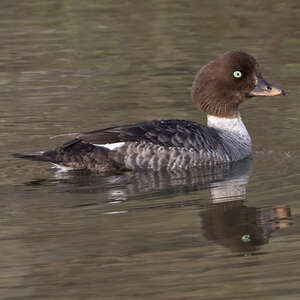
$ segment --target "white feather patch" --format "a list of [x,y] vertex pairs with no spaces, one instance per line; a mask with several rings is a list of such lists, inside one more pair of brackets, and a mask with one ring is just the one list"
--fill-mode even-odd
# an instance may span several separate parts
[[217,117],[218,116],[207,115],[207,125],[216,129],[223,131],[225,131],[239,137],[243,140],[247,141],[251,143],[251,139],[245,126],[241,118],[240,114],[238,114],[237,117],[233,118]]
[[53,164],[53,168],[55,168],[60,169],[57,171],[62,172],[67,172],[71,170],[73,170],[73,168],[71,167],[61,165],[53,163],[51,164]]
[[93,144],[94,146],[108,148],[106,149],[113,150],[122,146],[126,143],[122,142],[116,142],[118,143],[104,144]]

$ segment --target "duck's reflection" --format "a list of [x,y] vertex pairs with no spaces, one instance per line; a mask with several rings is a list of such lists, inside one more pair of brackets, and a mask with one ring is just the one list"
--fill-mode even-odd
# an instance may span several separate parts
[[[72,176],[69,173],[60,179],[64,184],[60,186],[68,192],[79,192],[86,193],[88,188],[89,192],[105,195],[106,202],[117,203],[129,200],[138,199],[134,206],[128,204],[124,212],[152,208],[172,208],[187,205],[198,205],[203,235],[206,239],[235,251],[249,252],[259,249],[261,245],[268,242],[273,232],[286,227],[291,223],[291,211],[289,207],[256,208],[246,205],[246,188],[252,169],[252,160],[244,160],[239,162],[210,169],[195,169],[188,171],[179,170],[175,172],[136,172],[113,176],[104,177],[84,174]],[[195,192],[203,189],[210,190],[210,200],[195,198]],[[119,205],[111,207],[116,210],[108,213],[120,213]],[[168,200],[163,202],[155,200],[167,197]],[[94,203],[81,204],[77,206],[94,205]],[[193,199],[189,196],[188,192],[193,192]],[[184,196],[178,198],[180,194]]]
[[133,183],[127,193],[134,194],[147,190],[148,192],[152,190],[169,191],[195,190],[203,188],[209,188],[211,196],[210,202],[204,205],[199,200],[197,204],[200,208],[201,226],[206,239],[228,248],[234,251],[251,252],[258,249],[262,245],[268,242],[273,232],[286,227],[291,223],[291,211],[289,207],[282,207],[260,208],[246,206],[246,188],[252,169],[252,160],[245,160],[237,163],[217,168],[202,170],[194,170],[189,172],[179,171],[171,173],[151,173],[151,175],[146,173],[139,174],[139,177],[131,178]]

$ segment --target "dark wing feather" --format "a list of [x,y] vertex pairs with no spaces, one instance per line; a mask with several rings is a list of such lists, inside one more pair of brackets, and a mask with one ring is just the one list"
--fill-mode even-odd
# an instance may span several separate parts
[[121,142],[132,142],[143,141],[168,147],[179,147],[192,148],[196,150],[204,149],[208,151],[216,150],[217,148],[222,147],[221,139],[218,133],[215,129],[193,122],[181,120],[164,120],[162,121],[154,121],[138,123],[133,125],[128,125],[110,128],[84,133],[80,135],[75,139],[68,142],[63,145],[62,148],[67,148],[79,142],[95,144],[105,144]]

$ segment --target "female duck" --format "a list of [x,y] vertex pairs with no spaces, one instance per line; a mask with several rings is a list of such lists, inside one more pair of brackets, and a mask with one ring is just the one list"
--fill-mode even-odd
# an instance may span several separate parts
[[251,139],[242,121],[238,108],[243,101],[255,96],[266,96],[285,95],[284,91],[269,84],[263,79],[255,59],[248,54],[240,51],[230,51],[204,66],[195,77],[192,88],[192,99],[199,109],[206,113],[208,121],[206,126],[194,122],[182,120],[172,120],[150,121],[130,125],[114,127],[80,134],[74,139],[53,150],[36,152],[28,154],[13,154],[17,157],[34,160],[50,162],[56,165],[77,169],[86,169],[101,172],[146,169],[159,170],[166,169],[170,170],[178,168],[187,169],[194,167],[209,166],[236,161],[252,156]]

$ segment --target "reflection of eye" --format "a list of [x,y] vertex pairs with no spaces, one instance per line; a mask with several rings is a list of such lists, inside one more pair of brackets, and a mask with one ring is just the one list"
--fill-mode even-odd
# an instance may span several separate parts
[[237,70],[237,71],[234,72],[233,75],[235,78],[241,78],[242,76],[242,72]]
[[244,235],[241,237],[241,241],[245,243],[247,243],[251,242],[251,236],[249,234],[245,234],[247,235]]

